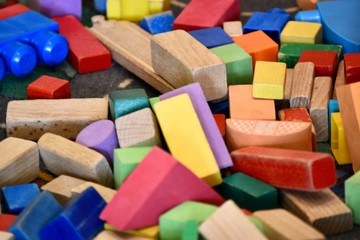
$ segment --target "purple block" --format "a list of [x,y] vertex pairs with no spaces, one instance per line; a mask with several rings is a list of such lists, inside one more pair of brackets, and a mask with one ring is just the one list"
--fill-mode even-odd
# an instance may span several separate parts
[[202,90],[198,82],[191,84],[185,86],[166,93],[160,96],[160,100],[165,100],[172,97],[182,94],[187,93],[191,100],[198,117],[210,146],[220,169],[231,167],[233,164],[229,153],[216,123],[210,109]]
[[82,12],[82,0],[30,0],[29,3],[30,7],[34,9],[51,18],[54,17],[62,16],[67,15],[72,15],[76,17],[80,20],[81,20]]
[[101,120],[93,123],[89,125],[85,128],[77,135],[76,142],[92,149],[104,155],[108,161],[111,167],[113,166],[113,153],[114,149],[119,148],[118,142],[115,125],[112,121],[108,120]]

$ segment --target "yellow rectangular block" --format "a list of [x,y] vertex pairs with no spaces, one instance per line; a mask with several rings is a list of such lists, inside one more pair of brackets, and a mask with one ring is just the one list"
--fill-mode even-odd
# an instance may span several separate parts
[[122,14],[121,19],[126,20],[132,21],[136,21],[137,22],[142,20],[142,18],[150,14],[149,9],[149,0],[121,0],[121,12]]
[[285,26],[280,35],[280,40],[281,44],[286,43],[307,43],[311,44],[318,43],[322,43],[322,25],[319,23],[305,22],[293,21],[289,21]]
[[331,150],[338,164],[342,165],[345,164],[351,164],[352,162],[349,154],[346,140],[341,116],[340,112],[335,112],[331,114]]
[[[140,237],[154,239],[158,239],[159,237],[159,232],[160,230],[159,225],[156,225],[152,226],[135,230],[132,230],[120,232],[121,233],[136,237]],[[110,231],[117,232],[117,230],[109,224],[107,222],[104,226],[104,229]]]
[[212,186],[219,185],[222,181],[220,172],[214,156],[207,140],[193,106],[189,97],[187,94],[182,94],[175,97],[159,102],[154,105],[154,109],[156,114],[165,139],[172,155],[189,169],[197,176]]
[[107,0],[106,3],[106,14],[108,19],[112,19],[119,20],[121,19],[121,0]]

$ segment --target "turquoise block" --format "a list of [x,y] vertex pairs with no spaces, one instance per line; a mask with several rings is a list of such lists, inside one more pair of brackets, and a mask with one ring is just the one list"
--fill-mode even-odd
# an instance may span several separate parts
[[331,114],[335,112],[339,112],[340,111],[339,108],[338,100],[336,99],[330,99],[328,103],[328,126],[329,136],[331,136]]

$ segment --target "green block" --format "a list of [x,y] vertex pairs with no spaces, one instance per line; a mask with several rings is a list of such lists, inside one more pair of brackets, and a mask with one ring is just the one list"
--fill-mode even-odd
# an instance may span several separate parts
[[150,151],[153,147],[128,147],[130,148],[125,148],[115,149],[114,152],[114,174],[115,186],[117,190],[120,186],[121,186],[125,179],[135,168],[144,158]]
[[352,211],[355,224],[360,224],[360,172],[356,172],[352,177],[348,178],[345,182],[345,202],[346,204],[351,210]]
[[154,111],[154,107],[153,109],[154,105],[158,102],[160,102],[160,98],[158,97],[154,97],[149,99],[150,105],[152,110]]
[[192,220],[185,223],[184,228],[182,234],[182,240],[198,240],[199,238],[198,227],[199,229],[199,222],[197,221]]
[[199,223],[205,220],[216,211],[218,207],[213,205],[197,202],[192,201],[188,201],[179,205],[160,216],[160,239],[165,240],[169,239],[170,240],[177,240],[177,239],[181,240],[183,231],[185,226],[188,221],[195,221]]
[[235,43],[229,44],[209,49],[216,55],[225,63],[226,67],[227,77],[227,81],[228,85],[247,84],[251,84],[253,76],[252,57],[244,50],[240,46]]
[[257,218],[253,216],[248,216],[248,220],[252,222],[255,225],[258,230],[264,234],[265,234],[265,227],[263,223]]
[[216,187],[216,189],[226,200],[231,199],[240,207],[252,211],[277,208],[279,203],[277,201],[278,197],[277,190],[273,187],[261,181],[242,173],[236,173],[223,179],[223,183]]
[[339,59],[342,59],[342,51],[343,47],[341,45],[321,44],[312,44],[292,43],[288,43],[286,44],[282,44],[279,51],[278,56],[278,60],[279,62],[283,62],[287,64],[287,68],[294,68],[303,50],[308,50],[331,51],[334,51],[338,53]]

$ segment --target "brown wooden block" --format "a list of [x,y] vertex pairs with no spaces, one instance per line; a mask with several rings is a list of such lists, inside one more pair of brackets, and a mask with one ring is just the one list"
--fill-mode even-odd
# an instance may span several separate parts
[[11,101],[8,103],[6,119],[7,135],[20,138],[37,141],[43,134],[49,132],[60,135],[66,138],[75,139],[78,133],[84,128],[91,123],[100,120],[107,119],[108,115],[108,103],[106,99],[98,98],[88,98],[86,99],[36,100],[19,100]]
[[286,75],[284,87],[284,99],[290,99],[291,95],[291,92],[294,74],[294,69],[289,69],[289,67],[286,71]]
[[336,91],[336,87],[339,86],[341,86],[345,84],[345,73],[344,60],[341,60],[339,64],[337,74],[335,80],[335,84],[333,92],[333,99],[337,99]]
[[95,189],[100,195],[107,203],[110,202],[110,201],[116,193],[116,191],[112,189],[92,182],[83,182],[83,183],[76,186],[71,189],[72,196],[77,196],[79,195],[88,188],[91,187],[95,188]]
[[296,108],[303,107],[309,109],[310,105],[312,91],[314,78],[315,74],[315,65],[310,62],[306,62],[302,63],[297,63],[294,68],[293,81],[291,90],[290,101],[290,108]]
[[226,33],[231,37],[234,37],[243,35],[242,22],[240,21],[227,21],[223,23],[223,28]]

